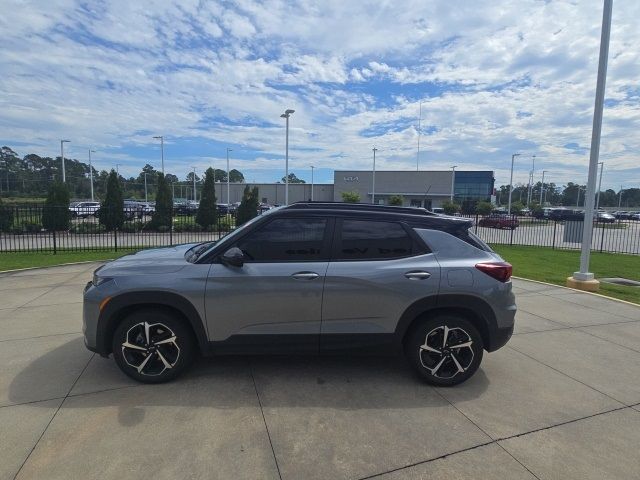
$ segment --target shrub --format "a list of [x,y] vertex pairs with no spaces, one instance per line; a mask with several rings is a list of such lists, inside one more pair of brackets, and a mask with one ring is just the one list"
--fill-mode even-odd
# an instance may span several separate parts
[[53,231],[69,230],[70,220],[70,213],[69,208],[70,196],[69,191],[66,185],[60,182],[54,182],[50,187],[43,211],[42,216],[42,225],[46,230]]
[[163,173],[158,173],[158,184],[156,196],[156,202],[155,211],[152,216],[151,227],[158,231],[168,231],[172,225],[173,203],[172,193],[170,188]]
[[516,215],[522,215],[522,211],[524,207],[524,205],[520,202],[516,202],[511,204],[511,214]]
[[148,222],[136,221],[127,221],[129,222],[124,222],[120,230],[126,233],[134,233],[142,231],[148,226]]
[[350,203],[356,203],[360,202],[361,198],[359,193],[355,191],[346,191],[341,193],[342,198],[343,202]]
[[480,201],[476,206],[476,213],[483,216],[488,215],[490,214],[493,209],[492,203],[484,201]]
[[108,231],[121,229],[124,222],[124,204],[122,188],[117,174],[115,170],[111,170],[107,182],[105,198],[101,205],[99,217],[100,224],[104,225]]
[[214,171],[210,166],[205,173],[205,177],[204,184],[196,216],[196,222],[202,227],[206,229],[208,227],[215,224],[217,219],[217,213],[215,188]]
[[444,202],[443,201],[442,207],[446,215],[453,215],[458,212],[460,211],[460,206],[457,204],[448,200]]
[[202,231],[202,227],[198,224],[189,222],[190,223],[184,222],[186,223],[176,223],[173,228],[175,233],[176,232],[180,233],[183,232],[198,232]]
[[391,195],[388,200],[388,204],[392,206],[401,206],[404,204],[404,200],[402,195]]
[[8,206],[4,206],[1,197],[0,199],[0,231],[8,232],[11,228],[13,224],[14,212],[13,208]]
[[237,210],[237,217],[236,224],[240,226],[258,215],[258,207],[259,203],[258,200],[259,192],[257,186],[252,189],[249,186],[245,186],[242,200]]
[[85,222],[87,223],[79,223],[71,225],[70,232],[77,234],[95,234],[102,233],[106,232],[106,227],[99,223]]

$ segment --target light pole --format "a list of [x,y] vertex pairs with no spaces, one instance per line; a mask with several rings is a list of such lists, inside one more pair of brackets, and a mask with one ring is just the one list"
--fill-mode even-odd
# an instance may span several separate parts
[[147,184],[147,172],[144,172],[144,180],[145,198],[145,202],[148,202]]
[[590,155],[586,196],[580,262],[580,269],[567,279],[567,286],[594,291],[598,289],[599,283],[595,278],[594,274],[589,272],[589,268],[592,239],[595,195],[602,123],[609,46],[612,10],[612,0],[604,0],[602,27],[600,45],[598,70],[594,110]]
[[94,199],[94,192],[93,173],[92,164],[91,153],[96,153],[96,151],[89,148],[88,152],[89,154],[89,158],[90,178],[90,184],[91,200],[93,203]]
[[416,171],[420,170],[419,169],[419,157],[420,149],[421,129],[421,117],[422,103],[422,99],[419,104],[419,110],[418,137],[417,151],[416,162]]
[[62,171],[62,182],[65,183],[66,181],[65,163],[64,152],[64,143],[70,143],[70,140],[60,140],[61,150]]
[[[227,210],[229,210],[230,206],[230,179],[229,158],[229,153],[233,150],[227,146],[226,150],[227,172],[227,203]],[[215,182],[215,172],[214,174],[214,184]]]
[[452,171],[451,189],[450,196],[450,203],[453,203],[454,199],[454,194],[455,174],[455,168],[458,166],[453,166],[451,167]]
[[514,161],[515,157],[520,155],[519,153],[516,153],[512,154],[511,168],[510,181],[509,191],[508,204],[508,213],[510,216],[511,212],[512,197],[513,183],[513,179]]
[[117,176],[119,179],[119,166],[122,164],[116,164],[116,170]]
[[529,206],[532,200],[533,190],[533,182],[535,170],[535,161],[536,155],[532,155],[532,169],[529,176],[529,185],[527,199],[527,206]]
[[197,199],[196,182],[196,167],[194,166],[192,166],[193,172],[193,180],[194,198],[194,203],[197,203]]
[[311,200],[313,203],[314,199],[314,171],[315,167],[312,165],[311,167],[310,165],[311,171]]
[[599,208],[599,202],[601,187],[603,168],[604,162],[599,162],[600,168],[600,173],[599,178],[598,189],[596,199],[596,212]]
[[372,150],[373,152],[373,161],[372,182],[372,204],[375,204],[375,183],[376,163],[376,153],[378,149],[374,146]]
[[578,209],[579,205],[580,193],[582,189],[582,187],[578,186],[577,199],[576,206]]
[[544,205],[543,202],[544,182],[544,179],[546,171],[547,170],[543,170],[542,173],[542,178],[540,194],[540,205],[541,207]]
[[622,208],[621,207],[621,201],[623,189],[623,187],[621,184],[620,189],[619,196],[618,209]]
[[287,109],[280,117],[286,119],[286,134],[285,157],[285,205],[288,205],[289,181],[288,162],[289,164],[289,119],[291,115],[296,111],[292,109]]
[[157,139],[159,139],[161,143],[161,167],[163,175],[165,173],[164,162],[163,143],[163,136],[155,136],[152,138]]

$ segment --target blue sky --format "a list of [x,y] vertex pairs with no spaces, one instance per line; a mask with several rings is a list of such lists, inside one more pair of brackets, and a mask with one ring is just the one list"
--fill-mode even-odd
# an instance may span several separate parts
[[[515,182],[526,182],[534,154],[538,180],[543,168],[553,182],[586,181],[602,9],[599,1],[469,1],[465,2],[304,0],[140,2],[119,0],[84,3],[72,0],[26,1],[5,0],[0,24],[4,46],[0,52],[0,142],[23,154],[59,155],[59,138],[69,138],[68,156],[84,160],[90,147],[98,151],[92,158],[99,169],[120,165],[121,173],[134,176],[146,162],[160,167],[159,143],[152,136],[165,135],[165,169],[182,177],[195,165],[200,172],[209,166],[224,167],[226,147],[232,148],[231,167],[241,169],[249,181],[276,181],[284,175],[284,120],[278,116],[287,108],[295,109],[290,129],[290,170],[308,181],[314,164],[316,182],[332,181],[334,169],[369,169],[374,145],[379,169],[415,169],[420,135],[420,169],[445,169],[454,164],[460,169],[495,169],[498,184],[507,183],[511,154],[519,151]],[[614,8],[601,155],[605,164],[604,187],[640,187],[640,55],[639,2],[619,1]]]

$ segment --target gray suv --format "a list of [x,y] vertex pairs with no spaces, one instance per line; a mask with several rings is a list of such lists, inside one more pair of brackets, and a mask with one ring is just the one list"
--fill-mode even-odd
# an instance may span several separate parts
[[84,335],[87,348],[106,357],[111,353],[124,373],[141,382],[158,383],[173,379],[186,369],[196,355],[249,354],[321,354],[341,352],[373,353],[383,350],[402,353],[428,383],[444,386],[459,384],[472,376],[479,366],[484,350],[493,351],[503,346],[512,334],[516,307],[510,279],[512,268],[469,230],[470,220],[433,214],[425,209],[334,203],[297,203],[256,217],[217,242],[145,250],[113,261],[97,269],[84,294]]

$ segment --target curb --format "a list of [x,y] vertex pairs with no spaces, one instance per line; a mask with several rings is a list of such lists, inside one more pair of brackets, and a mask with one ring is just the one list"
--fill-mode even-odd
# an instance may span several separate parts
[[11,273],[26,271],[40,269],[53,268],[61,266],[65,266],[87,264],[91,263],[104,262],[109,262],[115,259],[104,259],[102,260],[92,260],[77,262],[71,262],[52,265],[39,267],[28,267],[19,269],[5,270],[0,271],[0,275],[4,274]]
[[600,294],[572,288],[564,286],[536,280],[529,279],[524,277],[512,276],[512,278],[517,278],[515,279],[531,282],[570,290],[574,292],[579,293],[587,294],[610,300],[618,302],[640,308],[640,304],[635,303]]

